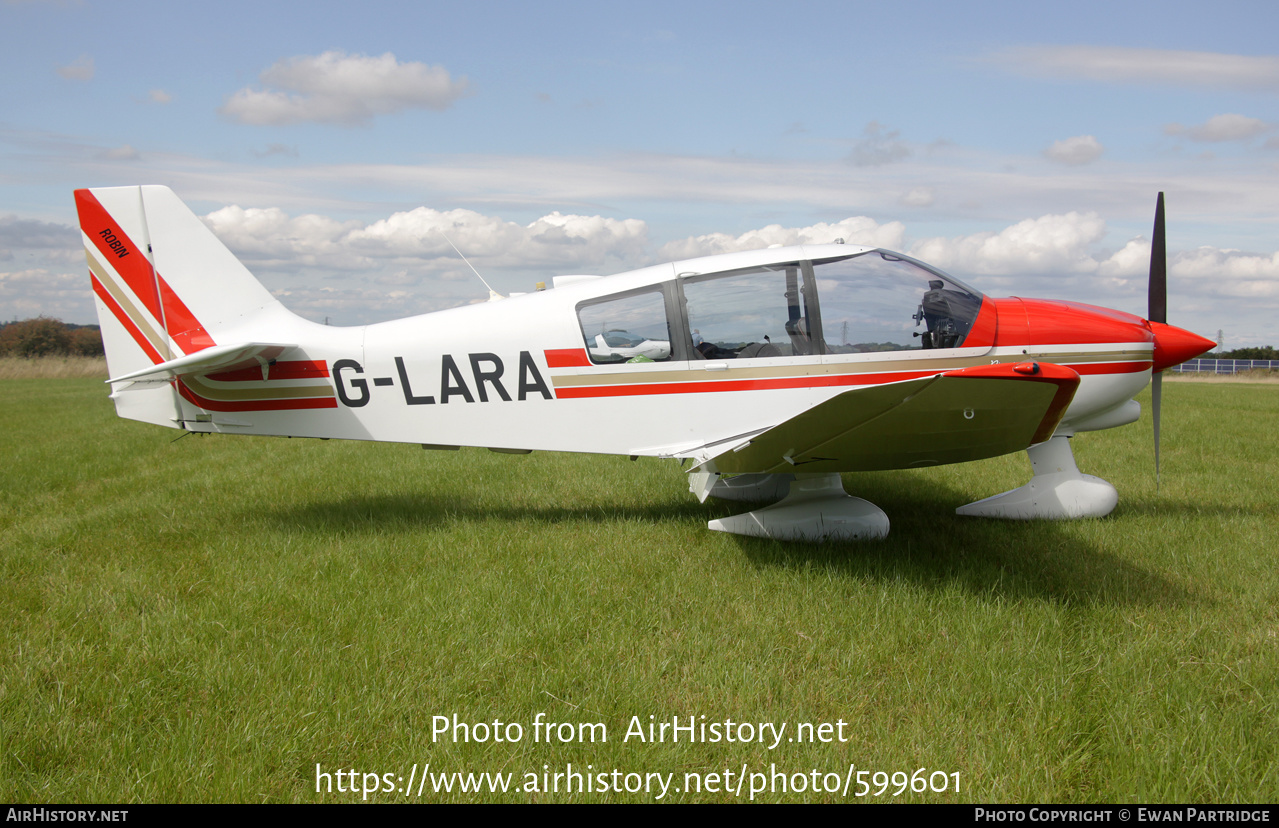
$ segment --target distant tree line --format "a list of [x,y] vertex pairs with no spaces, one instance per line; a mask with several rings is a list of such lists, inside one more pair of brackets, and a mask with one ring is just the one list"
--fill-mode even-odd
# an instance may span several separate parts
[[1202,358],[1238,359],[1279,360],[1279,350],[1272,346],[1242,348],[1216,353],[1205,354]]
[[0,324],[0,356],[11,356],[31,358],[49,356],[103,356],[104,349],[99,326],[67,324],[52,318],[42,316],[31,319]]

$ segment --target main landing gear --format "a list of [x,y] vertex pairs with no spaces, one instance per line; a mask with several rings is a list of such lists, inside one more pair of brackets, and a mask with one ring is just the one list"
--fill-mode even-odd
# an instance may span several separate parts
[[[780,498],[775,504],[744,513],[708,522],[709,529],[748,536],[815,542],[883,539],[891,528],[887,515],[873,503],[846,494],[839,473],[820,474],[747,474],[726,478],[696,475],[689,488],[703,500],[707,495],[735,501],[765,501]],[[1067,436],[1056,436],[1027,450],[1034,472],[1032,479],[1022,487],[957,508],[958,515],[1008,519],[1069,519],[1106,516],[1115,508],[1118,498],[1115,488],[1103,479],[1079,472]]]
[[888,516],[873,503],[846,494],[839,474],[778,474],[744,475],[718,480],[709,490],[709,495],[734,500],[765,500],[784,494],[780,502],[750,512],[710,521],[707,528],[741,535],[786,540],[810,541],[880,539],[887,536],[890,526]]

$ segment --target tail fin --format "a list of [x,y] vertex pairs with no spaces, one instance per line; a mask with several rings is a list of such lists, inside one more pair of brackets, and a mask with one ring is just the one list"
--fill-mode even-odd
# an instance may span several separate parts
[[225,357],[215,356],[227,346],[254,342],[254,332],[288,326],[285,320],[296,321],[173,192],[163,185],[76,190],[75,197],[110,373],[113,378],[153,375],[126,393],[113,393],[120,416],[180,428],[182,417],[174,373],[154,370],[159,366],[192,364],[197,353],[209,350],[209,365],[226,363]]

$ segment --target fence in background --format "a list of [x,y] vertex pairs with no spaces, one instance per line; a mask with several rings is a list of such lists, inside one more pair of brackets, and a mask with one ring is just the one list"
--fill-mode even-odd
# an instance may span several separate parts
[[1199,358],[1193,359],[1174,367],[1168,370],[1178,373],[1204,373],[1231,374],[1251,370],[1279,370],[1279,360],[1220,359]]

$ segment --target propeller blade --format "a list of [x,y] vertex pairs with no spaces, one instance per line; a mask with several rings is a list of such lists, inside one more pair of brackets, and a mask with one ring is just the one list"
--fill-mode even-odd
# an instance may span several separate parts
[[[1167,324],[1167,271],[1164,202],[1164,193],[1160,191],[1158,195],[1152,239],[1150,271],[1148,291],[1148,319],[1153,322]],[[1160,483],[1160,423],[1162,388],[1162,372],[1155,372],[1152,377],[1152,408],[1157,491]]]
[[1167,275],[1164,200],[1164,192],[1158,194],[1152,240],[1148,298],[1148,320],[1167,324]]

